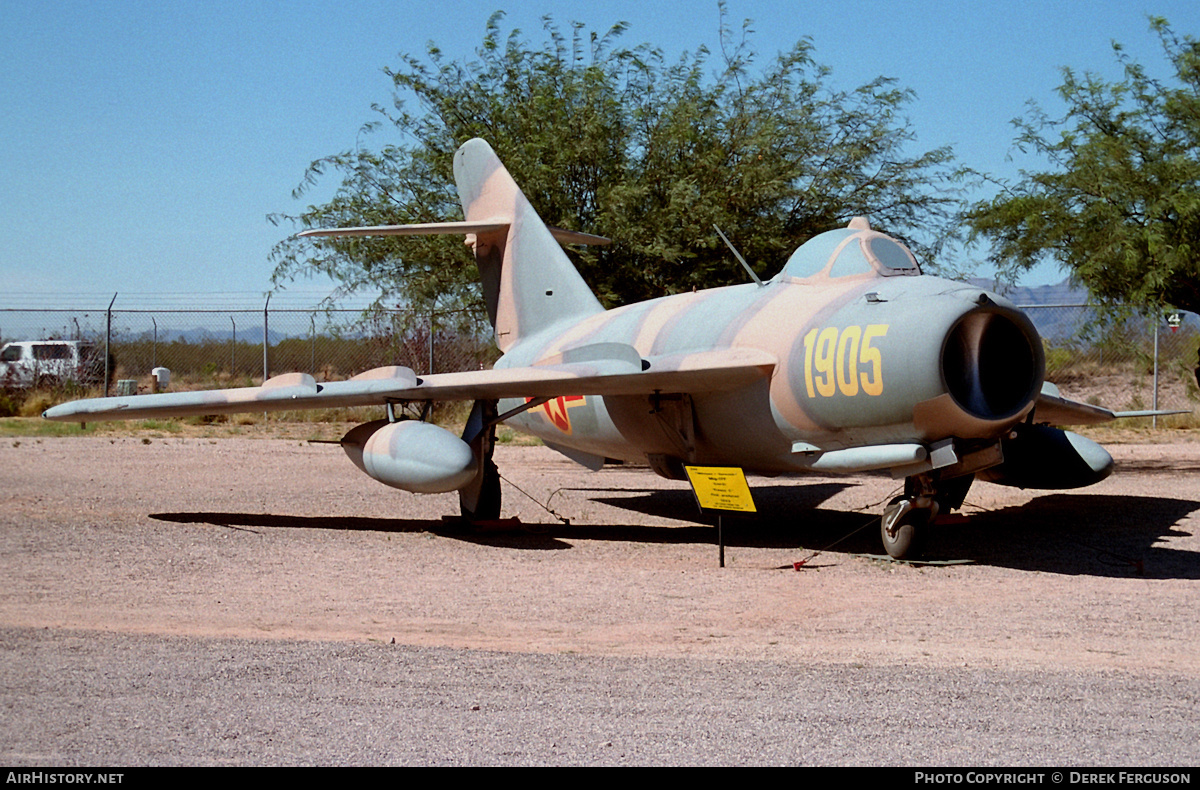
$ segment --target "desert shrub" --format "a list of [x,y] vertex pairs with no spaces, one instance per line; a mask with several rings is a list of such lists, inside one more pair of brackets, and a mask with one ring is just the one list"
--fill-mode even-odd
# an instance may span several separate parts
[[47,409],[64,399],[55,399],[50,392],[39,390],[35,390],[28,393],[25,398],[19,409],[19,416],[30,417],[35,417],[39,416]]
[[23,398],[19,392],[8,390],[0,390],[0,417],[11,417],[19,414],[23,400]]

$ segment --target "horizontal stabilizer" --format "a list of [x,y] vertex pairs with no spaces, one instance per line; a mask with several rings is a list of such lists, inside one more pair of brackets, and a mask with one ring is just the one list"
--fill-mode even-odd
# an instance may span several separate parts
[[[297,237],[339,237],[477,234],[498,231],[506,231],[511,223],[503,218],[479,221],[448,222],[321,229],[314,229],[298,233]],[[547,227],[551,234],[560,244],[590,245],[601,246],[611,244],[611,239],[595,235],[552,227]]]
[[480,221],[466,222],[445,222],[413,224],[321,229],[308,230],[297,234],[298,237],[341,237],[374,236],[444,235],[482,233],[507,229],[510,223],[507,219],[499,218]]
[[274,377],[260,387],[88,399],[55,406],[43,413],[45,419],[79,422],[253,412],[382,405],[393,401],[466,400],[577,395],[632,395],[659,392],[708,392],[732,389],[769,376],[776,363],[774,355],[754,349],[725,349],[716,351],[659,356],[642,360],[620,355],[534,366],[437,374],[418,378],[409,368],[388,367],[371,370],[346,381],[318,383],[308,374],[295,373]]
[[606,246],[612,243],[611,239],[596,235],[549,226],[547,227],[553,237],[561,244],[568,245],[572,244],[577,245]]

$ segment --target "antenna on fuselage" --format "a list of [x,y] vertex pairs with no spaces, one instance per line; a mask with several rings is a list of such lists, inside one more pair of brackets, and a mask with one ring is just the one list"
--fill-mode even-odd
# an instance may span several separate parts
[[765,285],[756,274],[744,258],[736,249],[718,226],[715,223],[713,226],[717,233],[753,280],[760,288]]

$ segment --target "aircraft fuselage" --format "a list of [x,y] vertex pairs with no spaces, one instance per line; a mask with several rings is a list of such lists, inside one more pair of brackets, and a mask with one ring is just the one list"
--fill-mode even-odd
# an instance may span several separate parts
[[[1036,331],[1022,313],[1000,296],[964,284],[923,275],[887,277],[864,274],[833,278],[778,278],[761,286],[749,284],[669,296],[601,313],[567,326],[554,326],[513,346],[496,367],[523,366],[581,346],[612,342],[633,346],[645,359],[729,348],[750,348],[768,352],[778,360],[772,377],[732,391],[611,397],[564,395],[507,421],[553,445],[597,456],[640,462],[656,456],[686,463],[740,466],[754,472],[773,474],[807,470],[818,453],[863,446],[925,445],[951,436],[986,439],[999,437],[1028,413],[1041,386],[1043,369]],[[988,381],[986,372],[1000,363],[1004,377]],[[520,405],[518,400],[501,402],[501,411]]]

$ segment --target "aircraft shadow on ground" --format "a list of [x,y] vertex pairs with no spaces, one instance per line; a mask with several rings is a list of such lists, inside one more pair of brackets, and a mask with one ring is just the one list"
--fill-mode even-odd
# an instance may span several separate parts
[[[1053,493],[1037,497],[1026,504],[987,512],[972,512],[967,518],[953,517],[935,525],[927,532],[926,560],[969,560],[979,564],[1067,574],[1200,579],[1200,553],[1156,544],[1164,538],[1190,536],[1175,525],[1200,508],[1200,502],[1174,498]],[[755,486],[753,492],[759,514],[753,519],[726,518],[723,525],[727,547],[790,547],[860,554],[882,554],[879,532],[882,502],[862,512],[828,510],[817,506],[851,484]],[[690,491],[647,491],[641,496],[618,498],[592,496],[592,500],[650,515],[670,516],[712,525],[713,519],[700,517]],[[706,541],[715,539],[709,526]]]
[[342,531],[375,531],[389,533],[427,533],[479,545],[526,550],[564,550],[573,548],[572,543],[586,540],[673,544],[715,543],[715,532],[712,525],[672,526],[601,525],[549,523],[498,523],[472,527],[460,522],[423,519],[392,519],[349,517],[310,517],[264,514],[221,512],[150,513],[150,519],[183,524],[208,524],[230,529],[257,532],[262,528],[285,529],[316,529]]
[[[970,515],[934,525],[927,534],[926,560],[967,560],[982,564],[1041,572],[1122,577],[1200,579],[1200,553],[1156,545],[1163,538],[1191,535],[1176,528],[1177,523],[1200,508],[1198,501],[1152,497],[1070,494],[1048,494],[1023,505]],[[712,515],[701,515],[690,490],[578,489],[594,502],[643,514],[694,522],[688,526],[609,525],[548,523],[476,528],[442,520],[350,517],[309,517],[263,514],[206,512],[150,514],[156,520],[180,523],[204,523],[235,529],[269,528],[428,533],[480,545],[523,550],[564,550],[581,541],[618,541],[657,544],[715,544],[716,536]],[[878,506],[867,512],[829,510],[816,506],[852,484],[830,483],[805,486],[778,485],[754,488],[757,516],[724,518],[724,535],[727,548],[793,548],[799,551],[821,550],[833,553],[880,554]]]
[[445,528],[445,522],[439,520],[421,519],[396,519],[330,516],[322,517],[225,512],[179,512],[175,513],[151,513],[148,517],[160,521],[185,524],[208,524],[238,530],[257,532],[259,528],[310,529],[345,531],[374,531],[390,533],[419,532],[435,533]]
[[[694,522],[694,526],[663,526],[568,524],[553,521],[549,513],[545,514],[546,523],[524,523],[512,526],[499,525],[473,528],[457,522],[429,519],[378,518],[333,516],[321,517],[225,512],[183,512],[150,514],[150,518],[171,523],[208,524],[232,529],[254,531],[260,528],[319,529],[347,531],[426,532],[482,545],[530,550],[559,550],[573,547],[567,541],[600,540],[671,544],[715,543],[714,522],[701,514],[690,489],[670,490],[627,488],[575,488],[559,489],[566,492],[629,494],[633,496],[586,497],[590,500],[649,515]],[[795,486],[775,486],[755,492],[756,502],[771,501],[783,495],[802,508],[809,508],[846,488],[848,483],[805,486],[798,499]],[[780,534],[775,543],[770,529],[758,529],[754,543],[740,544],[783,547],[799,546],[797,535]],[[561,508],[553,499],[549,505]]]
[[1192,536],[1191,532],[1178,528],[1179,523],[1200,508],[1200,502],[1175,498],[1054,493],[1038,497],[1025,504],[971,515],[961,523],[936,524],[930,534],[930,554],[946,557],[963,556],[982,564],[1076,575],[1189,579],[1200,579],[1200,552],[1157,544],[1167,538]]

